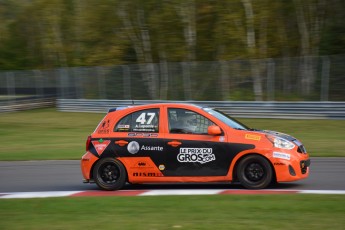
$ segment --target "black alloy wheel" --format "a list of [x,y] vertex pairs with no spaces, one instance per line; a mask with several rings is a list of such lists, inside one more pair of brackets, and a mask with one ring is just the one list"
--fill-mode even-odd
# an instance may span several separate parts
[[116,190],[120,189],[124,186],[126,182],[127,176],[126,170],[121,162],[113,158],[103,158],[98,161],[95,166],[93,170],[93,176],[96,183],[101,189],[106,190]]
[[237,176],[241,184],[245,187],[249,189],[262,189],[267,187],[271,183],[273,176],[272,168],[270,164],[264,157],[257,155],[249,155],[240,161],[237,167]]

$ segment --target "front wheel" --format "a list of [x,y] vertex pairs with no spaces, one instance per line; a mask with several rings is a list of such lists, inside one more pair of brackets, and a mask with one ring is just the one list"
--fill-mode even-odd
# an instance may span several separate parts
[[264,157],[257,155],[251,155],[242,159],[239,163],[237,169],[237,176],[240,182],[245,188],[252,189],[261,189],[265,188],[271,183],[273,176],[272,168],[270,164]]
[[98,161],[95,166],[93,170],[93,176],[96,183],[101,189],[106,190],[118,190],[122,188],[125,184],[126,183],[127,175],[126,171],[122,163],[115,159],[111,158],[103,158]]

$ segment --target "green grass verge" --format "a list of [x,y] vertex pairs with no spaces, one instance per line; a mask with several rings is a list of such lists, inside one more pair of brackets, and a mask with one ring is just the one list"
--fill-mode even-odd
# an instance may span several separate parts
[[345,202],[344,195],[300,195],[243,195],[189,196],[131,197],[49,198],[0,200],[0,229],[113,229],[138,229],[142,230],[169,229],[267,229],[344,229],[345,223]]
[[80,159],[85,149],[85,142],[88,135],[92,133],[105,114],[72,113],[62,112],[58,112],[54,109],[38,109],[28,111],[0,114],[0,137],[1,141],[0,156],[0,160],[39,160]]
[[[105,114],[93,113],[80,113],[58,112],[54,109],[39,109],[28,111],[0,114],[0,138],[1,142],[0,155],[0,160],[39,160],[80,159],[84,152],[86,138],[96,127]],[[332,156],[345,156],[345,144],[344,140],[345,134],[345,121],[341,120],[296,120],[274,119],[240,119],[240,121],[254,128],[274,130],[290,134],[301,140],[305,145],[311,156],[327,157]]]

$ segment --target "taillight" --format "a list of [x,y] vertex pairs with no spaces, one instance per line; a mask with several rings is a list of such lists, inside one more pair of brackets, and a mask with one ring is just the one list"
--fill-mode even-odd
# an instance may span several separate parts
[[91,143],[91,136],[88,136],[87,140],[86,141],[86,151],[88,151]]

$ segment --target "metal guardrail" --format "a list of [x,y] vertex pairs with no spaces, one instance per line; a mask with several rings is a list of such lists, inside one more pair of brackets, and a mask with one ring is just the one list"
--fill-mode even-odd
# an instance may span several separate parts
[[111,108],[122,106],[139,105],[154,103],[190,103],[209,107],[216,108],[234,117],[245,118],[271,118],[294,119],[345,119],[345,102],[252,102],[240,101],[242,102],[234,101],[173,101],[151,100],[98,100],[76,99],[57,99],[57,107],[59,111],[80,112],[91,112],[106,113]]
[[0,100],[0,113],[5,112],[10,112],[26,110],[41,108],[53,107],[55,106],[56,98],[54,97],[38,97],[34,96],[32,97],[27,97],[11,99],[4,100]]

